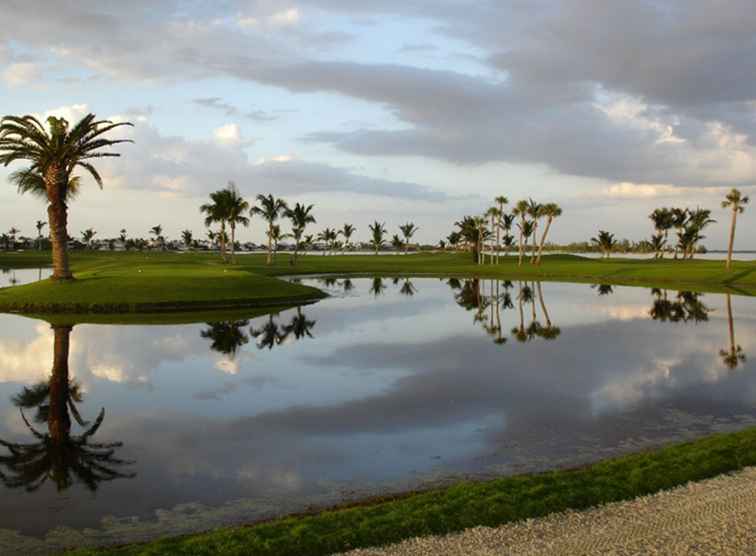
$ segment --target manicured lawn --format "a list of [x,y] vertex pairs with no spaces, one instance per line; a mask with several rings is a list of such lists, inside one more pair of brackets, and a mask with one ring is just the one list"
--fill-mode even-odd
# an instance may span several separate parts
[[[726,271],[722,261],[632,260],[628,259],[596,260],[567,255],[546,256],[540,268],[529,265],[518,266],[515,256],[507,258],[495,265],[475,265],[468,254],[425,253],[402,256],[313,255],[302,257],[296,266],[290,265],[288,255],[279,255],[274,265],[266,266],[264,254],[239,256],[236,265],[222,265],[217,255],[209,254],[75,252],[72,256],[72,265],[77,281],[60,285],[49,280],[33,284],[0,290],[0,310],[30,313],[51,313],[162,312],[174,310],[198,310],[265,306],[271,304],[285,305],[318,298],[322,294],[314,289],[276,279],[280,275],[335,273],[432,276],[481,276],[515,280],[520,279],[599,283],[756,295],[756,262],[737,262],[731,272]],[[44,253],[0,253],[0,267],[36,266],[50,257]]]
[[476,526],[492,526],[570,509],[582,509],[610,502],[630,499],[693,481],[701,480],[756,464],[756,427],[741,432],[716,435],[650,452],[631,455],[572,470],[560,470],[541,474],[517,476],[482,482],[459,482],[453,486],[311,515],[294,516],[252,526],[222,529],[207,533],[115,548],[75,551],[76,555],[125,555],[318,556],[360,547],[384,545],[417,536],[449,533]]

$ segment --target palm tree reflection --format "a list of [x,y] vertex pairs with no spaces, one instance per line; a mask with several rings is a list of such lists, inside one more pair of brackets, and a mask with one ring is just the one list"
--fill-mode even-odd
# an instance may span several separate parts
[[387,288],[387,287],[384,283],[383,278],[379,277],[373,277],[372,282],[369,292],[376,298],[382,295]]
[[287,324],[281,324],[276,320],[281,316],[278,314],[270,314],[266,322],[259,328],[251,327],[250,334],[257,339],[256,345],[258,349],[271,349],[282,344],[288,340],[299,340],[307,338],[314,338],[312,331],[318,321],[308,319],[300,306],[296,308],[296,312]]
[[729,369],[733,370],[746,361],[746,356],[741,346],[736,343],[735,334],[731,294],[726,294],[726,305],[728,317],[729,345],[728,349],[720,350],[720,355],[725,366]]
[[[92,425],[82,419],[76,404],[82,402],[83,393],[79,385],[70,379],[68,361],[72,326],[54,326],[54,361],[49,381],[25,388],[11,400],[18,407],[24,422],[37,441],[26,444],[8,442],[0,439],[0,445],[6,448],[10,454],[0,456],[0,480],[8,488],[25,488],[28,492],[37,491],[49,478],[56,486],[58,491],[65,491],[77,481],[85,485],[90,491],[95,491],[100,483],[123,478],[132,478],[136,475],[118,470],[135,462],[120,459],[115,456],[116,449],[121,447],[123,443],[97,443],[91,441],[103,423],[105,411],[103,407]],[[40,432],[31,424],[24,413],[24,409],[35,410],[33,422],[47,425],[47,433]],[[78,435],[71,434],[71,416],[85,431]]]
[[673,300],[670,300],[668,291],[656,288],[651,291],[654,296],[653,304],[649,314],[653,320],[676,323],[681,322],[692,322],[696,323],[708,321],[708,315],[712,310],[701,301],[703,294],[693,292],[685,291],[678,292]]
[[250,324],[248,320],[234,320],[236,321],[216,322],[212,322],[206,323],[209,328],[200,332],[202,338],[211,340],[211,349],[234,359],[238,350],[249,342],[249,338],[243,329]]
[[614,287],[609,284],[595,284],[591,286],[592,289],[596,289],[599,296],[606,296],[614,294]]

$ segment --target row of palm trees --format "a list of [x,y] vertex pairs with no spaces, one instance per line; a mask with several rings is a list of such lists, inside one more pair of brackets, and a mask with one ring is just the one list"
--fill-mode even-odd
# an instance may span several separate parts
[[[482,216],[466,216],[455,224],[457,229],[448,235],[443,245],[447,244],[454,248],[461,244],[471,251],[475,262],[481,264],[485,264],[487,251],[490,263],[498,263],[503,248],[506,257],[515,244],[516,239],[512,232],[516,225],[518,232],[517,246],[518,250],[518,265],[521,267],[530,249],[530,264],[540,265],[543,253],[553,222],[562,215],[562,209],[555,203],[540,204],[531,198],[518,202],[509,214],[504,207],[510,203],[506,196],[495,197],[495,203]],[[538,240],[538,232],[540,228],[544,229]]]

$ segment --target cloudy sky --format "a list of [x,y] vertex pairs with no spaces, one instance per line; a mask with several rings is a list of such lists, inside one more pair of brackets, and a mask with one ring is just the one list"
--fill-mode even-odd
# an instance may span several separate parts
[[[623,0],[361,0],[267,0],[177,1],[4,0],[0,6],[0,113],[64,114],[73,120],[90,111],[104,117],[126,118],[137,125],[127,133],[136,143],[122,147],[123,157],[104,164],[105,191],[90,186],[72,208],[71,234],[92,226],[104,238],[124,227],[134,236],[159,223],[173,236],[185,228],[204,233],[197,207],[210,192],[234,180],[248,197],[268,192],[316,205],[319,226],[355,223],[362,240],[372,219],[385,220],[391,228],[410,219],[421,225],[420,240],[436,242],[461,215],[482,212],[495,194],[558,201],[566,211],[555,232],[558,240],[582,240],[602,227],[637,240],[650,234],[647,214],[658,205],[708,206],[720,221],[707,235],[709,248],[725,247],[727,214],[717,207],[726,189],[735,186],[751,192],[756,179],[756,4],[749,0],[676,0],[627,2]],[[30,236],[45,207],[33,198],[19,198],[11,186],[0,187],[0,229],[16,226]],[[756,248],[756,217],[748,213],[741,226],[740,248]],[[262,240],[262,224],[256,221],[241,239]]]

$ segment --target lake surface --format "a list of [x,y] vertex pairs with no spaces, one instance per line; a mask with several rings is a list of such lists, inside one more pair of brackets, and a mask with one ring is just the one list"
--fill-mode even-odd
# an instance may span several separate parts
[[142,539],[238,523],[366,495],[433,484],[461,476],[481,477],[574,465],[669,442],[756,425],[756,364],[756,298],[620,287],[482,280],[304,278],[301,282],[326,289],[333,297],[311,305],[253,319],[169,326],[82,325],[53,328],[45,322],[9,315],[0,316],[0,553],[31,553],[64,546]]

